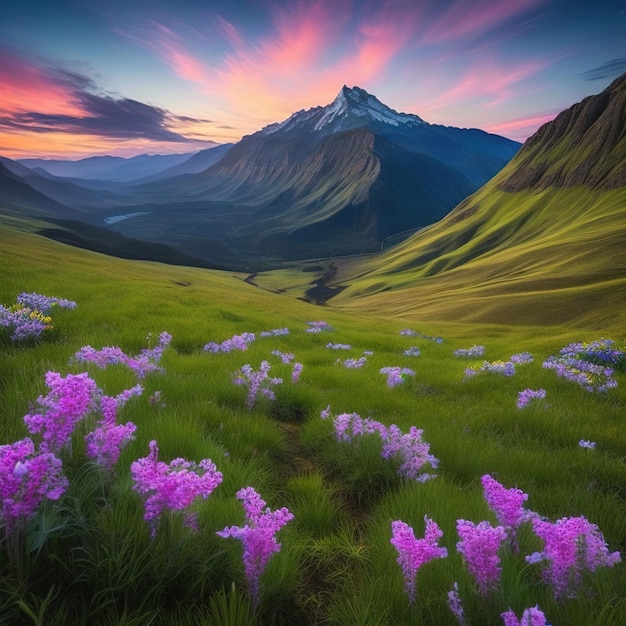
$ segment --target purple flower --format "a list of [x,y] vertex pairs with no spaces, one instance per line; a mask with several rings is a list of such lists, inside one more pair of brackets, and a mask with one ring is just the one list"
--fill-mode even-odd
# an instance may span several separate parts
[[282,378],[272,378],[268,376],[271,366],[268,362],[264,360],[257,371],[253,370],[250,364],[246,364],[242,366],[241,370],[235,373],[233,379],[233,383],[243,385],[248,388],[248,394],[246,402],[247,409],[252,409],[256,403],[259,392],[271,400],[275,400],[275,395],[271,388],[272,386],[283,383]]
[[579,442],[579,446],[582,448],[589,449],[595,449],[596,447],[596,442],[594,442],[587,440],[582,440],[582,438]]
[[419,356],[421,353],[419,348],[415,346],[412,346],[402,353],[406,356]]
[[62,471],[62,461],[51,452],[35,453],[35,447],[29,437],[14,443],[0,446],[0,522],[5,528],[6,535],[11,535],[20,521],[29,519],[37,510],[44,499],[58,500],[67,488],[68,482]]
[[158,460],[158,444],[154,440],[149,443],[150,454],[133,462],[130,471],[134,484],[132,488],[144,497],[145,519],[152,527],[151,536],[155,536],[160,516],[165,510],[183,511],[191,506],[198,497],[207,498],[222,481],[222,475],[210,459],[205,459],[197,464],[178,457],[167,464]]
[[457,531],[461,540],[457,545],[457,550],[463,557],[469,571],[477,582],[480,594],[485,595],[491,590],[497,587],[500,579],[501,570],[498,552],[502,543],[506,538],[506,530],[501,526],[493,527],[485,520],[476,525],[470,521],[459,519],[457,523]]
[[271,354],[280,358],[283,364],[289,364],[296,357],[292,354],[288,353],[283,353],[282,351],[278,350],[273,350]]
[[610,340],[602,340],[589,344],[571,344],[560,351],[559,356],[550,356],[543,364],[544,368],[554,370],[558,376],[576,383],[589,392],[599,391],[604,392],[617,386],[617,382],[613,377],[614,372],[613,368],[600,364],[602,363],[615,364],[623,362],[623,353],[616,352],[611,349],[612,343],[604,343]]
[[283,526],[294,518],[293,514],[285,507],[272,512],[252,486],[238,490],[236,497],[242,501],[247,521],[243,527],[234,526],[226,527],[221,531],[216,532],[217,535],[226,538],[233,537],[243,542],[243,558],[245,574],[248,581],[250,595],[256,605],[260,598],[260,578],[272,554],[279,551],[281,546],[276,540],[276,534]]
[[347,350],[351,349],[352,346],[348,344],[335,343],[329,342],[326,346],[326,348],[334,350]]
[[458,349],[454,351],[454,355],[458,357],[465,358],[477,358],[483,356],[485,349],[484,345],[474,345],[468,349]]
[[58,373],[50,371],[46,375],[46,383],[50,390],[46,396],[41,396],[37,399],[38,407],[37,411],[24,416],[24,420],[28,429],[31,434],[38,434],[42,436],[41,451],[46,452],[56,452],[71,444],[71,436],[77,424],[95,410],[101,393],[96,384],[86,373],[75,375],[69,374],[64,378]]
[[391,388],[396,386],[402,384],[407,376],[415,376],[415,372],[409,368],[402,368],[398,366],[391,366],[389,367],[384,367],[380,369],[380,374],[387,374],[387,386]]
[[86,456],[107,470],[112,470],[118,459],[122,450],[129,442],[133,440],[136,427],[132,422],[128,422],[124,425],[116,423],[117,410],[122,407],[131,395],[141,395],[142,387],[138,386],[124,392],[116,397],[103,396],[100,401],[100,409],[103,416],[94,430],[85,436],[86,448]]
[[546,394],[545,389],[533,390],[528,388],[518,393],[517,408],[523,408],[533,399],[541,399],[545,398]]
[[450,609],[457,619],[460,626],[467,626],[465,615],[460,596],[458,590],[458,584],[456,581],[453,586],[453,589],[448,592],[448,605]]
[[447,554],[447,548],[438,546],[439,539],[444,535],[437,524],[425,515],[425,534],[423,539],[416,539],[412,528],[399,519],[391,522],[392,537],[390,541],[398,553],[397,561],[402,569],[405,582],[405,590],[409,598],[410,603],[414,603],[416,592],[416,578],[417,572],[422,565],[436,558],[445,558]]
[[620,552],[609,553],[607,545],[602,534],[596,525],[589,522],[583,515],[579,517],[564,517],[553,523],[537,518],[532,519],[533,532],[545,543],[543,552],[530,554],[525,560],[530,563],[546,562],[543,574],[544,580],[553,586],[556,599],[575,595],[574,589],[582,583],[582,573],[586,570],[593,572],[600,566],[610,567],[621,561]]
[[320,415],[321,419],[328,419],[331,415],[331,409],[330,405],[326,405],[328,406],[323,410],[321,411]]
[[224,353],[230,352],[234,350],[239,350],[243,351],[247,350],[248,345],[254,341],[255,341],[256,337],[254,333],[245,332],[240,335],[235,335],[219,344],[212,342],[207,343],[204,347],[204,350],[211,353],[223,352]]
[[293,366],[291,379],[294,384],[298,381],[303,368],[303,364],[296,362]]
[[363,356],[358,359],[349,358],[342,361],[338,358],[338,363],[342,364],[345,368],[350,369],[357,369],[363,367],[367,361],[367,357]]
[[500,614],[504,622],[504,626],[548,626],[545,616],[538,606],[536,606],[531,608],[525,609],[520,620],[518,620],[514,612],[510,609],[507,612]]
[[288,335],[289,333],[289,329],[285,327],[286,328],[281,328],[275,329],[268,331],[262,331],[260,334],[261,338],[262,337],[281,336]]
[[514,363],[519,364],[526,364],[533,363],[534,359],[533,355],[529,352],[521,352],[523,353],[518,353],[511,356],[509,360]]
[[[401,462],[397,472],[405,478],[422,482],[435,477],[435,475],[422,472],[427,463],[433,468],[437,468],[439,463],[438,459],[429,453],[430,445],[422,440],[423,431],[412,426],[407,434],[403,433],[397,425],[393,424],[388,428],[376,420],[362,418],[356,413],[345,413],[336,416],[334,420],[335,434],[338,441],[349,443],[357,437],[376,434],[381,438],[383,445],[381,452],[382,458],[386,460],[393,458]],[[330,407],[321,415],[325,419],[330,416]]]
[[310,326],[306,331],[308,333],[317,333],[321,332],[325,330],[332,330],[332,328],[327,322],[323,321],[310,321],[306,323]]
[[66,299],[56,298],[34,293],[28,294],[24,292],[17,296],[17,302],[23,306],[41,313],[46,314],[55,306],[60,308],[75,309],[77,305],[75,302]]
[[[162,332],[159,336],[159,341],[155,347],[144,349],[139,355],[133,356],[126,355],[119,347],[107,347],[97,350],[88,345],[83,347],[74,355],[73,360],[79,363],[91,362],[101,369],[104,369],[110,365],[122,364],[133,370],[139,379],[144,378],[148,373],[163,370],[158,366],[164,350],[170,343],[172,338],[170,334],[166,332]],[[152,335],[148,335],[149,342]]]
[[519,489],[515,488],[508,489],[487,474],[481,477],[484,492],[484,496],[489,506],[496,515],[498,523],[504,527],[513,545],[516,545],[516,536],[517,530],[522,523],[528,519],[529,514],[524,508],[524,502],[528,499],[528,495]]

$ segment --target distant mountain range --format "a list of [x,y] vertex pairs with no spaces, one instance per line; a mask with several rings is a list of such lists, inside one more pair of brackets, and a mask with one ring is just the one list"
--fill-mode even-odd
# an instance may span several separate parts
[[339,261],[334,281],[329,287],[342,287],[335,299],[341,306],[423,319],[484,321],[505,323],[566,324],[572,320],[595,327],[619,319],[626,299],[626,95],[626,73],[599,94],[583,99],[540,128],[525,144],[505,168],[478,191],[457,205],[445,218],[385,253],[343,268]]
[[110,228],[134,239],[166,244],[204,262],[260,268],[295,259],[377,251],[386,238],[427,226],[442,218],[458,203],[496,174],[519,149],[519,143],[475,129],[462,129],[429,124],[416,115],[395,112],[363,89],[344,86],[331,104],[295,113],[283,122],[268,126],[233,145],[218,146],[192,155],[144,155],[130,159],[100,157],[74,162],[63,162],[26,159],[15,165],[32,167],[30,175],[5,162],[6,167],[40,193],[81,213],[80,220],[92,225]]

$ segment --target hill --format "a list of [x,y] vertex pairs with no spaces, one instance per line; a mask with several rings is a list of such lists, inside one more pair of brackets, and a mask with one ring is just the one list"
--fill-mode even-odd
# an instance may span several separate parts
[[[336,307],[425,320],[465,320],[507,323],[570,324],[588,323],[617,327],[626,333],[626,317],[623,304],[626,300],[626,190],[624,184],[626,169],[625,129],[626,79],[624,75],[601,93],[571,107],[542,127],[496,177],[460,204],[443,219],[385,253],[364,259],[335,260],[335,277],[328,283],[331,288],[342,288],[331,302]],[[275,286],[276,278],[259,276],[255,279],[260,285]]]

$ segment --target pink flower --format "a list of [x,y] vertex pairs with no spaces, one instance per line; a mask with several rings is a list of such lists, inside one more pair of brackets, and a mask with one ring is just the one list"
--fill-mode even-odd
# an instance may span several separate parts
[[457,545],[457,551],[463,555],[467,568],[476,580],[481,594],[485,595],[498,585],[501,573],[500,562],[498,552],[502,543],[506,538],[506,532],[503,526],[492,527],[487,521],[483,521],[476,525],[470,521],[459,519],[457,523],[457,531],[461,540]]
[[415,602],[416,584],[416,578],[417,572],[422,565],[436,558],[445,558],[447,554],[447,548],[438,546],[438,541],[444,535],[434,521],[425,516],[425,535],[423,539],[416,539],[412,528],[399,519],[391,523],[392,535],[390,542],[396,549],[398,553],[397,561],[402,570],[405,581],[405,589],[411,603]]
[[245,574],[248,581],[250,593],[256,605],[260,599],[260,578],[272,554],[279,551],[281,546],[276,540],[275,536],[282,527],[294,518],[293,514],[285,507],[272,512],[252,486],[238,490],[236,497],[242,501],[246,517],[246,524],[242,527],[234,526],[226,527],[215,534],[224,538],[232,537],[241,540],[244,548],[243,557]]

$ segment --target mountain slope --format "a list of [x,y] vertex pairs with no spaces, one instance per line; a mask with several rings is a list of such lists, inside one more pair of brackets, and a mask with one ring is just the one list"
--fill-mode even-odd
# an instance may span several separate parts
[[623,148],[626,74],[601,93],[571,107],[538,131],[495,179],[458,205],[448,216],[386,253],[363,262],[338,262],[339,270],[335,284],[346,287],[332,302],[338,306],[430,319],[460,319],[491,322],[566,323],[571,320],[610,314],[626,329],[626,316],[623,305],[626,298],[626,193],[623,176],[626,171],[626,152]]

